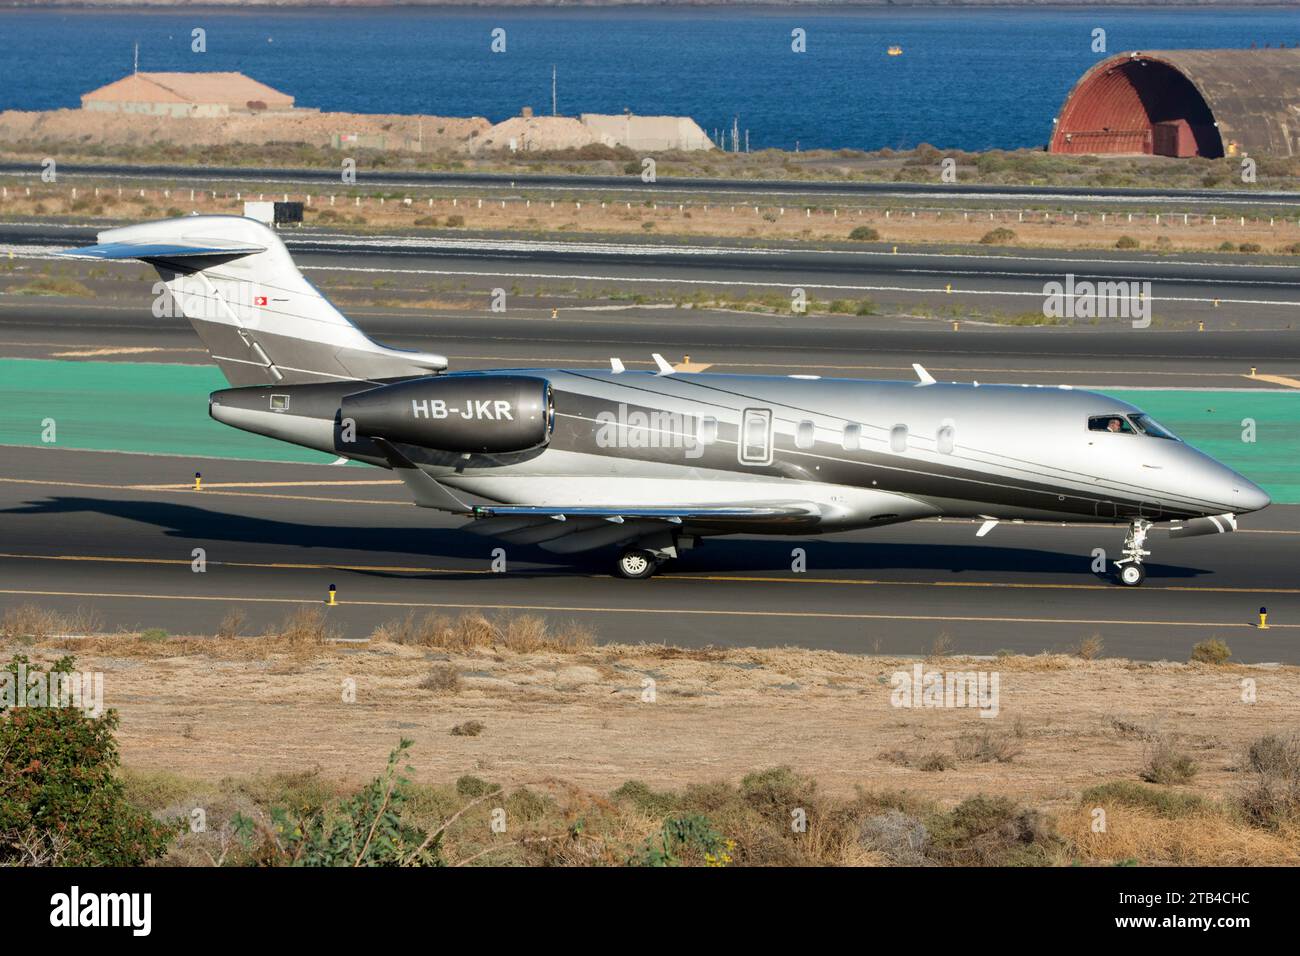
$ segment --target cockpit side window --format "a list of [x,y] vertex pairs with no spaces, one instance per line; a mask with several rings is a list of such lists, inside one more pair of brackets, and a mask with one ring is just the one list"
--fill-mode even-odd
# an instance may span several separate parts
[[1116,413],[1108,415],[1093,416],[1088,419],[1088,430],[1095,432],[1107,432],[1117,434],[1135,434],[1135,429],[1126,417],[1121,414]]
[[1139,413],[1128,416],[1134,426],[1143,434],[1147,436],[1177,441],[1180,440],[1172,432],[1144,413]]

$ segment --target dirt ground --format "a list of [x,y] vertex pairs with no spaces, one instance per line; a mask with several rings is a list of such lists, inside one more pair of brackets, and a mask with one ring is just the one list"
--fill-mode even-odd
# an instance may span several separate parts
[[[375,776],[400,737],[412,738],[415,780],[438,783],[467,773],[485,775],[507,786],[550,776],[604,793],[634,778],[657,788],[736,779],[754,770],[786,765],[815,778],[828,794],[850,794],[856,788],[905,790],[950,804],[977,793],[1006,795],[1041,806],[1071,807],[1082,789],[1107,781],[1137,779],[1155,747],[1163,743],[1193,758],[1199,770],[1185,789],[1219,799],[1239,788],[1245,745],[1262,734],[1294,732],[1300,724],[1300,668],[1126,662],[1063,656],[915,661],[788,648],[699,651],[613,645],[525,651],[496,644],[459,651],[396,643],[291,645],[264,638],[182,640],[126,636],[5,643],[0,654],[21,652],[40,662],[74,652],[78,669],[103,672],[105,703],[121,713],[120,741],[124,766],[137,771],[166,771],[199,780],[318,768],[325,777],[360,782]],[[926,672],[983,671],[998,675],[997,715],[985,718],[972,708],[906,708],[890,704],[894,675],[920,664]],[[485,726],[478,736],[453,736],[452,728],[474,720]],[[1242,700],[1253,681],[1255,702]]]
[[361,137],[361,142],[380,143],[391,149],[463,149],[493,126],[486,118],[375,114],[327,113],[310,110],[238,114],[217,118],[182,118],[106,113],[74,109],[31,112],[7,110],[0,113],[0,142],[42,140],[113,145],[127,145],[184,143],[187,147],[229,144],[260,145],[283,142],[299,142],[321,147],[330,146],[336,135]]
[[1300,221],[1266,216],[1225,217],[1207,213],[1044,212],[1039,210],[892,209],[883,207],[742,205],[697,199],[689,203],[631,202],[606,194],[565,200],[429,195],[413,189],[409,195],[379,195],[360,187],[308,193],[149,187],[94,186],[83,182],[77,187],[57,183],[0,187],[0,218],[57,217],[125,223],[198,213],[242,214],[244,201],[262,199],[304,201],[305,223],[353,232],[377,230],[428,230],[451,236],[463,231],[517,232],[529,236],[571,233],[701,238],[722,237],[795,241],[846,241],[856,227],[875,229],[874,245],[977,244],[994,229],[1011,230],[1011,236],[990,237],[996,247],[1114,249],[1123,236],[1137,241],[1139,249],[1166,252],[1192,250],[1300,254]]

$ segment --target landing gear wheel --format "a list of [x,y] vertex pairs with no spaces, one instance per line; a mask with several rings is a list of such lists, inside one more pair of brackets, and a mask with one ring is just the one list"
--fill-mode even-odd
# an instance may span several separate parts
[[1135,587],[1139,586],[1144,582],[1146,575],[1145,569],[1140,564],[1128,564],[1121,567],[1118,577],[1121,584],[1131,587]]
[[646,550],[630,549],[622,553],[618,559],[616,566],[619,576],[630,579],[643,579],[652,576],[658,568],[658,562],[653,553]]

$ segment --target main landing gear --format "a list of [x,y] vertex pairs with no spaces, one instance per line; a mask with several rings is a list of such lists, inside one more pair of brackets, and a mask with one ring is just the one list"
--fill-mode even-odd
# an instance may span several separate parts
[[628,549],[621,553],[616,564],[616,570],[620,576],[630,579],[643,579],[652,576],[658,569],[660,561],[653,551],[642,549]]
[[1115,562],[1119,584],[1130,587],[1138,587],[1145,581],[1146,573],[1141,561],[1152,553],[1144,548],[1145,541],[1152,524],[1149,520],[1138,518],[1130,523],[1128,534],[1125,539],[1122,551],[1123,557]]

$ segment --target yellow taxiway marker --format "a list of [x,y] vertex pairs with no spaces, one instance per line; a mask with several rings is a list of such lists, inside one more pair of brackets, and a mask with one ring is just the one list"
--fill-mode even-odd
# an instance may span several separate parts
[[[690,615],[695,616],[823,619],[987,623],[1099,625],[1194,628],[1256,628],[1254,622],[1223,622],[988,616],[874,614],[868,613],[675,608],[671,607],[611,607],[470,602],[433,602],[366,600],[350,600],[349,606],[419,609],[488,609],[492,610],[614,614]],[[257,597],[242,595],[204,595],[36,590],[32,589],[0,589],[0,594],[36,597],[52,597],[302,605],[317,604],[319,600],[303,598]],[[1271,624],[1270,628],[1300,628],[1300,624]]]

